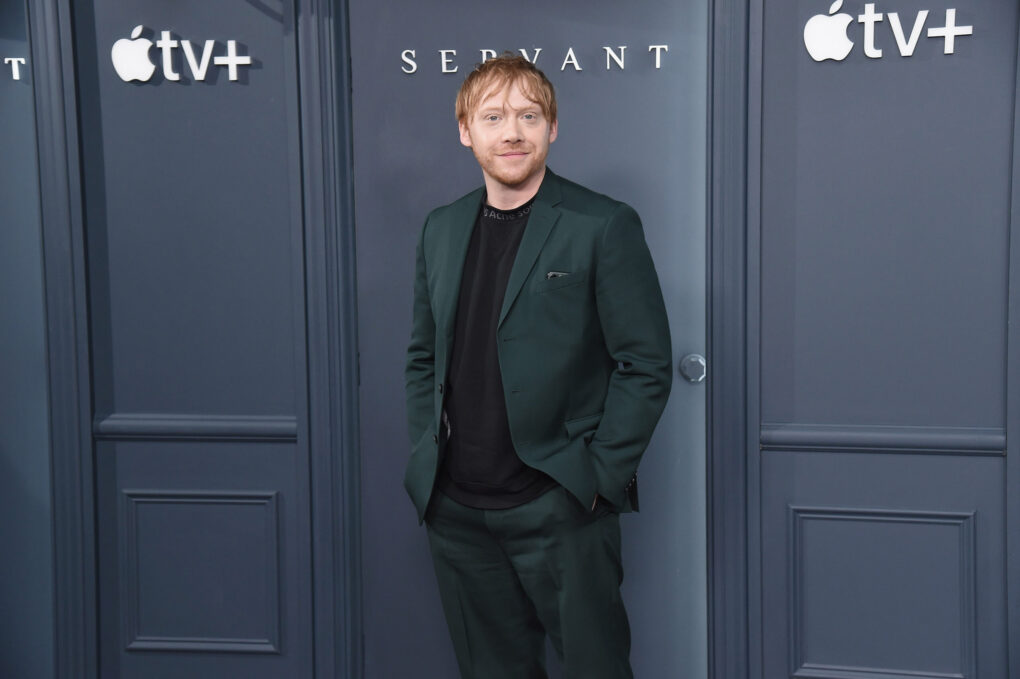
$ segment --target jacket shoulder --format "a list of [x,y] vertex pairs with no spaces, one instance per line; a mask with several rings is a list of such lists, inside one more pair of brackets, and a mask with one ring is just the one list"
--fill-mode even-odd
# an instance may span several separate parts
[[484,187],[480,187],[449,203],[435,208],[428,214],[427,223],[434,223],[441,224],[460,217],[466,211],[477,209],[484,191]]
[[581,216],[604,219],[622,209],[631,209],[628,205],[605,194],[595,191],[573,181],[557,176],[560,186],[561,208]]
[[621,217],[626,221],[641,223],[635,210],[623,202],[569,180],[557,176],[560,200],[557,207],[565,217],[572,230],[582,229],[591,231],[593,237],[603,236],[607,228]]
[[446,205],[435,208],[429,213],[423,226],[419,237],[421,246],[428,250],[445,241],[441,234],[455,233],[458,227],[462,228],[476,219],[484,189],[479,188]]

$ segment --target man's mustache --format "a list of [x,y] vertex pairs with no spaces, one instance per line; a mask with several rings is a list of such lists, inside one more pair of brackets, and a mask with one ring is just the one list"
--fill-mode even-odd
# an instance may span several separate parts
[[525,144],[516,144],[514,145],[500,147],[498,153],[501,154],[516,152],[529,152],[529,145]]

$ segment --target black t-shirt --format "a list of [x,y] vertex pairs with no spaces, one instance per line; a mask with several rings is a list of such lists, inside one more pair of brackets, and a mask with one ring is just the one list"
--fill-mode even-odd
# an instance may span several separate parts
[[531,201],[508,212],[483,205],[470,240],[461,280],[445,405],[450,427],[450,435],[437,483],[439,489],[454,500],[468,506],[486,509],[510,508],[529,502],[557,484],[552,478],[522,462],[515,451],[511,438],[498,359],[497,325],[509,277],[531,210]]

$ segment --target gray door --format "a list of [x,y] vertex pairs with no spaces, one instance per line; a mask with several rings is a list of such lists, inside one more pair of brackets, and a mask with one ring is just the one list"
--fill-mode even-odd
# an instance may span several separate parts
[[93,414],[91,462],[94,469],[100,677],[311,677],[313,673],[313,588],[310,464],[323,452],[310,446],[306,283],[295,12],[293,3],[218,3],[114,2],[74,2],[84,193]]
[[752,602],[752,677],[780,678],[1017,677],[1007,670],[1007,619],[1007,580],[1015,596],[1017,564],[1007,569],[1007,518],[1016,523],[1016,477],[1018,394],[1017,272],[1014,147],[1018,4],[1013,0],[886,2],[800,0],[796,3],[752,2],[750,172],[750,419]]
[[[552,80],[559,98],[560,136],[550,149],[549,164],[557,173],[632,204],[642,217],[669,310],[676,360],[689,353],[705,353],[705,240],[707,3],[651,2],[635,7],[609,2],[424,3],[407,0],[384,3],[357,0],[351,3],[351,20],[359,299],[365,639],[365,677],[456,676],[455,663],[441,611],[425,535],[400,484],[409,449],[405,425],[402,371],[410,327],[414,243],[428,210],[453,200],[482,183],[473,155],[459,144],[452,103],[460,83],[486,51],[523,50]],[[625,588],[633,629],[633,660],[637,677],[706,677],[705,432],[704,384],[689,384],[678,376],[668,407],[640,469],[642,512],[623,519]]]

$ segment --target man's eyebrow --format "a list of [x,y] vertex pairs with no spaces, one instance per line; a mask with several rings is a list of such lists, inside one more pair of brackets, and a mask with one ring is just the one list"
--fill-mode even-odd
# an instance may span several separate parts
[[519,108],[515,108],[508,103],[506,104],[506,108],[516,112],[528,111],[541,110],[541,105],[537,102],[529,101],[526,105]]
[[479,107],[476,115],[486,115],[493,112],[500,113],[511,112],[516,113],[534,111],[541,112],[542,108],[539,103],[529,100],[527,104],[517,109],[508,102],[502,102],[498,104],[493,104]]

